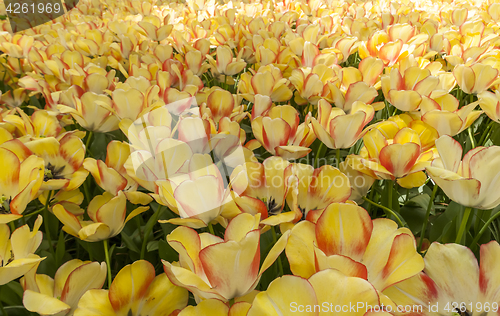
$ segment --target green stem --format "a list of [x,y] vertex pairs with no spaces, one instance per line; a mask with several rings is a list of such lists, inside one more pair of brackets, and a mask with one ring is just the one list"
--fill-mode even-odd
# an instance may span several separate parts
[[93,132],[91,131],[89,131],[88,137],[86,141],[86,150],[88,151],[90,143],[90,141],[93,135]]
[[[373,196],[374,196],[376,189],[375,191],[375,187],[378,183],[378,180],[376,180],[373,184],[371,188],[369,199],[369,200],[373,200]],[[372,204],[369,204],[366,209],[369,214],[371,214],[371,208]]]
[[159,205],[157,211],[153,214],[154,218],[154,224],[150,226],[152,227],[147,227],[147,230],[145,231],[142,245],[141,250],[140,258],[141,260],[144,259],[146,250],[147,242],[152,231],[154,227],[154,226],[158,221],[159,216],[161,211],[162,205]]
[[10,224],[9,225],[12,233],[13,232],[16,230],[16,227],[13,221],[12,221],[8,223]]
[[392,180],[387,180],[386,183],[386,188],[388,196],[388,208],[392,210],[393,194],[392,195],[393,188],[393,184]]
[[479,232],[475,237],[471,244],[471,250],[474,250],[475,246],[476,247],[479,240],[489,226],[494,220],[500,216],[500,212],[498,212],[491,217],[488,220],[484,225]]
[[435,184],[428,205],[424,221],[422,226],[419,243],[418,247],[418,251],[421,251],[422,246],[424,237],[425,237],[427,226],[430,214],[438,188],[439,188],[437,184]]
[[483,146],[486,141],[487,140],[489,135],[491,131],[491,130],[496,122],[495,121],[491,121],[488,125],[486,129],[481,137],[479,143],[478,141],[478,146]]
[[337,148],[336,151],[336,166],[338,170],[340,163],[340,148]]
[[49,212],[48,208],[53,191],[50,191],[47,197],[43,211],[44,215],[44,220],[43,220],[45,231],[49,244],[49,249],[51,253],[54,257],[55,259],[55,255],[52,243],[52,239],[51,237],[49,224],[48,220],[49,216]]
[[211,223],[210,224],[209,222],[208,227],[210,234],[215,235],[213,227]]
[[472,211],[472,208],[470,207],[466,207],[459,229],[455,242],[455,243],[460,244],[462,239],[462,237],[465,231],[469,217]]
[[318,160],[322,149],[324,145],[323,142],[321,142],[316,153],[315,158],[315,164],[317,169],[319,167],[319,163]]
[[364,200],[371,204],[380,208],[384,210],[385,212],[390,214],[396,218],[396,220],[401,227],[405,227],[403,223],[397,214],[397,213],[390,209],[382,205],[370,200],[366,197],[362,197],[363,199]]
[[42,208],[31,213],[27,214],[22,217],[25,219],[32,217],[30,216],[36,215],[42,212],[43,210],[44,212],[45,206],[43,207]]
[[111,268],[111,264],[109,253],[109,249],[108,240],[104,238],[103,242],[105,255],[105,259],[107,267],[107,272],[108,286],[108,290],[111,286],[112,282]]
[[[279,277],[283,276],[283,268],[280,256],[279,255],[277,259],[278,263]],[[277,237],[275,229],[277,227],[271,227],[271,230],[274,243],[275,245],[277,242]]]
[[469,126],[468,130],[468,134],[471,141],[472,149],[476,147],[475,141],[473,135],[472,129],[472,125],[470,126]]

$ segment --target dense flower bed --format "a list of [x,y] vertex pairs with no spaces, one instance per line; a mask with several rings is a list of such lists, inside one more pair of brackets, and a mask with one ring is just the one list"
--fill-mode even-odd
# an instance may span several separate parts
[[75,9],[51,22],[12,35],[8,19],[0,20],[0,264],[0,315],[144,316],[163,315],[251,316],[272,315],[353,315],[376,316],[401,315],[500,315],[500,225],[500,57],[500,4],[495,1],[378,1],[328,0],[232,1],[80,0]]

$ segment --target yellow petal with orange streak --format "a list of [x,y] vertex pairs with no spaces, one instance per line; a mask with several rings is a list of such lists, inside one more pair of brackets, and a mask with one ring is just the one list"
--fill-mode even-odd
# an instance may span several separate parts
[[412,91],[389,90],[389,95],[390,103],[397,108],[402,111],[414,111],[418,109],[422,99],[421,95],[415,91],[411,90]]
[[215,299],[207,299],[209,300],[204,300],[199,303],[195,306],[188,306],[181,311],[177,316],[228,316],[229,310],[229,306],[221,300]]
[[468,94],[471,93],[474,87],[476,78],[473,69],[464,65],[457,65],[453,71],[453,74],[457,82],[457,83],[464,92]]
[[96,220],[110,227],[111,231],[111,234],[116,234],[120,232],[124,223],[126,214],[126,198],[122,191],[120,191],[117,196],[112,198],[98,209],[96,213]]
[[[296,276],[286,275],[271,282],[267,290],[258,294],[255,298],[251,308],[248,312],[247,316],[290,316],[295,315],[298,311],[298,306],[302,305],[305,309],[306,305],[311,306],[317,305],[318,303],[314,289],[308,280]],[[304,310],[300,311],[300,315],[318,315],[318,312],[308,311]],[[293,306],[296,306],[295,311]]]
[[394,177],[399,178],[406,176],[416,162],[420,154],[420,146],[417,144],[409,142],[411,143],[399,144],[392,144],[385,147],[381,150],[379,158],[380,160],[380,164],[386,168]]
[[68,233],[74,236],[78,237],[78,233],[82,227],[79,220],[72,214],[70,212],[66,211],[62,205],[58,204],[56,204],[53,208],[52,210],[54,215],[62,222],[64,226],[63,229]]
[[139,260],[122,268],[115,277],[109,289],[109,300],[114,309],[118,314],[123,313],[127,313],[130,309],[133,315],[139,313],[139,303],[146,293],[148,288],[155,278],[155,269],[150,263],[144,260]]
[[260,214],[257,214],[256,216],[246,213],[242,213],[231,220],[225,232],[225,236],[224,237],[225,241],[233,240],[238,242],[242,240],[249,232],[259,228]]
[[179,253],[179,260],[180,264],[184,267],[189,267],[193,272],[197,273],[201,273],[202,269],[201,263],[199,260],[199,252],[202,248],[201,247],[201,243],[199,235],[193,229],[186,227],[181,226],[173,230],[167,237],[167,241],[171,247]]
[[363,111],[359,111],[348,115],[344,115],[338,116],[333,119],[330,124],[330,134],[335,141],[335,149],[348,148],[354,145],[361,136],[361,133],[363,130],[367,114]]
[[[372,306],[379,305],[379,298],[375,289],[368,281],[355,277],[349,277],[334,269],[328,269],[319,272],[309,278],[309,282],[313,287],[317,296],[318,302],[328,302],[334,306],[362,306],[365,308],[357,308],[342,312],[335,312],[336,315],[344,315],[361,316],[365,314],[367,305]],[[318,315],[331,315],[330,311],[320,310]]]
[[141,309],[141,313],[145,315],[155,315],[159,313],[164,313],[168,315],[176,310],[182,309],[187,306],[189,294],[187,290],[172,284],[165,273],[162,273],[153,280],[149,286],[147,291],[144,296],[144,304]]
[[[248,312],[251,307],[251,303],[240,301],[241,302],[237,302],[231,306],[228,316],[246,316]],[[252,300],[253,302],[253,297]]]
[[316,272],[314,257],[315,228],[315,224],[308,221],[302,221],[293,227],[285,249],[286,255],[289,261],[291,270],[293,274],[304,278],[308,278]]
[[351,109],[352,104],[356,101],[360,101],[368,104],[372,102],[378,95],[377,90],[373,87],[368,86],[365,82],[358,82],[350,85],[345,95],[345,103],[342,108],[347,114]]
[[380,48],[379,53],[380,58],[384,61],[385,65],[386,64],[392,65],[398,58],[400,54],[401,50],[403,46],[403,42],[399,39],[397,41],[393,42],[387,43]]
[[426,174],[422,171],[417,172],[411,173],[404,177],[397,179],[397,183],[403,187],[409,189],[422,186],[426,182],[427,178]]
[[410,128],[405,127],[398,131],[398,132],[394,137],[394,143],[399,144],[414,143],[420,146],[421,146],[421,144],[419,136],[416,131]]
[[71,307],[67,304],[59,300],[59,299],[35,292],[31,290],[25,290],[23,297],[23,304],[26,309],[32,312],[35,312],[41,315],[53,315],[58,313],[65,312],[69,311]]
[[367,279],[368,273],[366,267],[362,264],[348,257],[340,255],[336,255],[326,256],[323,251],[315,247],[315,259],[317,270],[319,271],[327,269],[335,269],[341,272],[347,276],[357,277]]
[[78,233],[79,239],[90,242],[95,242],[110,238],[111,237],[110,230],[109,226],[102,223],[86,223],[82,222],[82,229]]
[[318,247],[328,256],[336,254],[347,256],[357,261],[360,261],[369,242],[372,231],[372,223],[367,211],[357,205],[338,203],[332,203],[326,208],[316,224],[316,237]]
[[363,136],[363,141],[366,148],[368,152],[369,157],[372,158],[378,158],[381,149],[387,146],[387,141],[386,139],[380,130],[376,129],[373,129],[369,131]]
[[422,121],[428,124],[437,130],[440,136],[445,135],[455,136],[459,133],[464,123],[460,117],[460,116],[455,113],[444,111],[434,111],[436,110],[425,113],[422,117]]
[[76,268],[70,273],[64,285],[64,287],[61,293],[61,300],[72,307],[73,310],[76,309],[78,302],[85,292],[92,289],[100,289],[103,285],[106,278],[107,271],[106,270],[106,263],[90,262]]
[[470,67],[474,73],[476,81],[475,82],[471,93],[480,93],[488,89],[498,77],[499,71],[491,66],[483,64],[477,63]]
[[285,248],[287,244],[291,234],[291,231],[286,231],[278,240],[271,249],[264,260],[261,267],[259,272],[259,276],[261,276],[264,272],[266,270],[272,265],[283,251]]
[[325,144],[328,148],[333,149],[335,148],[335,142],[333,138],[331,137],[329,133],[315,118],[311,118],[311,121],[313,129],[315,133],[319,140]]
[[367,84],[371,86],[375,84],[383,71],[384,67],[384,63],[381,59],[375,58],[371,56],[364,59],[360,62],[358,67],[361,72],[363,76],[363,81],[367,83]]
[[416,66],[408,68],[404,72],[404,80],[405,90],[414,90],[414,89],[417,84],[431,75],[430,71],[427,69],[422,69]]
[[228,300],[240,296],[244,295],[253,290],[253,284],[258,280],[260,257],[259,246],[260,230],[252,230],[245,237],[238,242],[232,240],[222,243],[215,244],[207,247],[201,250],[199,255],[204,269],[205,274],[212,288],[223,297]]
[[110,303],[108,295],[108,290],[99,290],[90,290],[85,293],[80,300],[78,304],[78,307],[74,314],[76,316],[114,316],[116,315],[114,310]]
[[229,117],[232,112],[234,108],[234,99],[232,95],[229,91],[217,89],[210,93],[207,98],[207,105],[211,112],[215,121],[217,124],[222,117]]
[[301,158],[305,156],[313,150],[311,149],[306,147],[298,146],[279,146],[275,148],[276,155],[281,157],[287,160],[295,160]]
[[112,96],[115,108],[117,113],[120,118],[128,118],[132,120],[136,120],[138,116],[142,109],[144,100],[144,95],[139,91],[135,89],[130,89],[126,91],[121,89],[117,89],[113,91]]

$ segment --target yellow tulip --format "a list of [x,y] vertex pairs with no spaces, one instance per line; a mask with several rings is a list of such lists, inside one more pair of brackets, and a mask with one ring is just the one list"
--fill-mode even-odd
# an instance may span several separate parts
[[309,122],[305,122],[299,125],[299,115],[296,109],[288,105],[272,107],[265,115],[256,117],[252,121],[252,130],[256,139],[262,144],[267,151],[274,155],[279,156],[285,159],[297,159],[305,156],[312,150],[308,147],[315,141],[315,136],[312,130],[312,126]]
[[32,232],[27,224],[17,229],[11,234],[9,227],[5,224],[0,224],[0,285],[3,285],[24,275],[33,269],[36,270],[40,261],[45,260],[34,253],[42,242],[42,233],[39,229],[43,220],[40,214],[36,219]]
[[253,291],[257,285],[263,272],[270,267],[284,249],[289,234],[285,233],[277,242],[270,251],[259,270],[260,260],[260,232],[259,228],[260,216],[253,216],[249,214],[241,214],[232,219],[226,230],[224,239],[206,233],[198,234],[195,230],[185,227],[179,227],[167,236],[167,241],[180,254],[180,267],[163,260],[165,272],[173,284],[190,290],[198,300],[216,298],[226,302],[234,298],[243,296]]
[[152,264],[144,260],[139,260],[122,268],[115,277],[111,285],[109,290],[97,289],[91,289],[84,294],[78,303],[78,307],[72,315],[77,316],[137,316],[146,315],[153,316],[174,315],[186,306],[188,301],[188,291],[172,284],[164,273],[155,277],[155,270]]
[[136,208],[126,217],[126,204],[127,200],[124,193],[121,190],[116,197],[107,192],[102,195],[95,196],[89,204],[87,211],[90,221],[83,220],[83,216],[76,216],[67,210],[60,204],[56,204],[52,210],[54,214],[64,225],[63,230],[68,233],[84,241],[95,242],[111,238],[119,234],[123,229],[126,223],[134,217],[150,209],[144,206]]
[[359,101],[353,102],[350,114],[346,114],[342,109],[336,107],[334,108],[325,100],[321,100],[318,104],[318,118],[311,119],[315,134],[327,147],[332,149],[349,148],[353,146],[368,130],[363,128],[373,119],[375,111],[372,106]]
[[0,150],[0,223],[4,224],[20,218],[29,202],[35,199],[38,194],[44,179],[44,160],[34,155],[30,155],[29,150],[26,149],[28,153],[27,157],[19,157],[10,145],[18,145],[25,148],[18,140],[12,140],[1,144]]
[[479,104],[481,108],[488,116],[492,120],[496,122],[500,122],[500,90],[495,90],[494,93],[489,91],[484,91],[478,94]]
[[500,150],[500,146],[482,147],[477,147],[471,150],[461,159],[462,155],[462,146],[456,141],[449,136],[445,135],[436,140],[436,147],[441,157],[433,160],[431,165],[426,167],[427,172],[432,179],[445,193],[449,198],[456,202],[465,206],[480,209],[492,209],[500,205],[500,192],[494,188],[500,185],[498,163]]
[[27,310],[38,313],[42,315],[58,315],[62,316],[67,315],[72,316],[77,307],[78,302],[85,292],[94,289],[100,289],[104,283],[106,276],[106,263],[90,262],[91,261],[84,262],[78,259],[73,259],[60,266],[55,275],[54,280],[49,276],[41,274],[28,274],[20,281],[24,289],[23,304]]
[[218,46],[216,50],[216,60],[213,59],[212,56],[208,55],[206,57],[209,62],[211,66],[212,73],[217,77],[221,75],[228,76],[233,76],[241,72],[246,66],[246,62],[239,57],[233,57],[233,53],[229,47],[225,46]]
[[260,95],[269,96],[273,102],[281,102],[290,100],[293,94],[288,85],[288,80],[282,76],[282,73],[280,69],[272,65],[262,66],[257,72],[250,69],[250,73],[247,72],[242,74],[238,83],[238,88],[244,98],[253,103],[255,99],[255,95],[260,94]]
[[454,68],[453,73],[458,84],[463,91],[468,94],[477,94],[487,90],[498,78],[499,72],[498,70],[488,65],[480,63],[476,63],[471,66],[459,65]]
[[286,247],[286,253],[293,274],[304,278],[308,278],[318,271],[333,268],[349,276],[357,277],[367,280],[379,291],[383,291],[390,286],[418,274],[424,267],[424,262],[421,256],[417,253],[415,240],[410,230],[406,228],[399,228],[394,221],[387,219],[371,219],[365,209],[352,204],[332,203],[324,211],[314,224],[309,221],[302,221],[292,228],[290,237]]
[[251,305],[250,303],[242,301],[236,302],[229,307],[227,303],[217,299],[208,299],[200,302],[195,306],[188,306],[183,309],[177,316],[246,316],[249,309],[250,309]]

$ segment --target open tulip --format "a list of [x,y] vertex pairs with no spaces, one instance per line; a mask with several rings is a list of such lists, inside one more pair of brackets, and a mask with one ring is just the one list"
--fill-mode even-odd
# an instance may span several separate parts
[[359,277],[369,281],[378,291],[382,291],[390,286],[413,276],[422,271],[424,264],[422,257],[417,253],[415,240],[410,230],[406,228],[399,228],[394,221],[387,219],[371,219],[366,210],[356,205],[339,203],[332,203],[324,211],[315,223],[308,221],[302,221],[292,228],[286,251],[292,273],[306,279],[318,271],[331,268],[337,269],[347,275]]
[[227,303],[217,299],[208,299],[200,302],[195,306],[188,306],[183,309],[177,316],[246,316],[249,309],[250,309],[251,305],[250,303],[242,301],[236,302],[229,307]]
[[88,207],[87,212],[91,220],[87,221],[83,220],[83,216],[77,217],[65,209],[62,205],[58,204],[53,207],[53,213],[64,225],[63,230],[72,235],[85,241],[94,242],[108,239],[117,235],[122,231],[126,223],[134,217],[149,209],[149,207],[139,207],[135,209],[126,217],[126,196],[121,190],[116,197],[111,194],[106,192],[93,198]]
[[441,157],[433,160],[431,165],[426,168],[427,172],[432,179],[445,193],[452,200],[465,206],[485,210],[494,208],[500,205],[500,192],[496,189],[500,184],[500,169],[498,168],[500,161],[500,146],[482,147],[477,147],[469,151],[461,161],[462,153],[462,146],[455,140],[449,136],[445,135],[436,140],[436,147]]
[[212,71],[216,77],[222,75],[226,76],[232,76],[237,74],[241,72],[246,66],[246,62],[238,56],[237,58],[233,57],[233,53],[228,46],[218,46],[216,50],[216,61],[209,55],[206,56],[209,62],[212,67]]
[[456,66],[453,72],[454,75],[458,84],[463,91],[468,94],[477,94],[487,90],[498,78],[499,71],[489,65],[484,64],[480,63],[477,63],[471,66],[460,65]]
[[84,262],[78,259],[73,259],[63,264],[57,271],[53,280],[50,276],[39,274],[26,276],[21,281],[25,291],[23,297],[23,304],[29,311],[38,313],[44,315],[72,316],[77,306],[79,300],[86,291],[94,289],[100,289],[104,283],[106,276],[106,263],[90,262]]
[[178,311],[182,309],[187,305],[188,299],[188,293],[185,289],[176,286],[172,284],[164,273],[155,277],[155,270],[152,264],[144,260],[139,260],[122,268],[115,277],[109,289],[110,290],[97,289],[93,289],[86,292],[82,297],[78,303],[78,308],[74,311],[74,316],[115,316],[119,315],[128,316],[137,316],[146,315],[153,316],[176,315]]
[[260,258],[260,232],[259,227],[260,215],[241,214],[233,218],[226,229],[224,239],[207,233],[198,234],[195,230],[185,227],[179,227],[166,237],[168,242],[180,255],[180,267],[163,260],[165,271],[172,283],[185,288],[192,292],[198,300],[216,298],[226,302],[232,299],[243,296],[253,291],[257,285],[263,272],[270,267],[284,249],[289,233],[287,232],[279,239],[270,251],[259,270]]
[[341,108],[334,108],[325,100],[320,100],[318,104],[318,119],[313,118],[311,119],[315,134],[327,147],[333,149],[350,148],[368,131],[363,129],[372,119],[375,112],[372,106],[359,101],[354,102],[351,109],[350,114],[346,114]]
[[315,136],[310,125],[307,121],[299,124],[299,115],[296,109],[288,105],[272,107],[264,116],[258,116],[252,120],[252,130],[256,138],[264,147],[267,151],[274,155],[279,156],[285,159],[297,159],[305,156],[312,150],[308,147],[314,142]]
[[[499,271],[498,264],[498,259],[500,255],[500,245],[495,240],[481,246],[479,264],[473,252],[465,246],[454,244],[440,244],[436,242],[430,246],[425,256],[425,269],[419,274],[387,289],[384,293],[395,303],[399,305],[423,305],[421,316],[442,315],[487,315],[491,316],[498,315],[498,303],[500,299],[498,291],[500,282],[497,276]],[[433,311],[429,310],[429,305],[435,306]]]
[[43,220],[41,215],[39,215],[31,231],[27,224],[17,229],[10,235],[10,230],[7,224],[0,224],[0,285],[3,285],[24,275],[31,270],[36,268],[41,261],[45,259],[34,254],[41,243],[43,238],[42,233],[39,229]]
[[[4,148],[0,148],[0,223],[5,224],[22,217],[22,214],[29,202],[36,198],[43,183],[44,162],[42,158],[32,155],[21,161],[18,156],[11,150]],[[8,146],[8,144],[14,144],[20,142],[17,140],[12,140],[1,145]]]
[[371,315],[388,316],[392,314],[385,312],[372,314],[371,310],[381,310],[381,301],[377,292],[369,282],[360,278],[348,276],[334,269],[326,269],[315,274],[307,279],[292,275],[286,275],[271,282],[267,290],[257,294],[247,315],[252,316],[270,316],[277,315],[290,316],[298,314],[306,316],[315,316],[338,315],[367,316]]
[[280,69],[272,65],[268,65],[259,68],[258,73],[249,68],[250,73],[247,72],[242,74],[238,83],[238,88],[244,98],[251,102],[255,101],[255,95],[260,94],[260,95],[269,96],[273,102],[281,102],[290,100],[293,95],[292,91],[288,87],[289,82],[285,77],[284,79]]
[[481,108],[491,120],[500,123],[500,90],[495,90],[494,93],[489,91],[484,91],[478,94],[479,104]]

